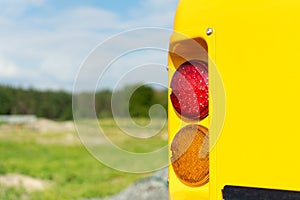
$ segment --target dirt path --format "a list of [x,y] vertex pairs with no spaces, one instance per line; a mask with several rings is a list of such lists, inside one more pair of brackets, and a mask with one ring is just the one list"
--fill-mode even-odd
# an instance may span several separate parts
[[23,188],[28,192],[30,192],[38,190],[43,190],[47,187],[48,187],[50,183],[47,182],[40,179],[32,178],[32,177],[19,174],[7,174],[5,175],[1,175],[0,178],[0,184],[5,187],[8,187]]

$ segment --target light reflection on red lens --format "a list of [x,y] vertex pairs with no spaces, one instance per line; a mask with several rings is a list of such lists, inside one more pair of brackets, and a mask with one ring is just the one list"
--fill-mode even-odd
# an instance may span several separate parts
[[200,120],[205,118],[208,114],[208,66],[206,62],[198,60],[193,60],[184,63],[177,69],[172,78],[170,88],[171,86],[172,92],[170,97],[174,108],[179,114],[188,119],[195,120]]

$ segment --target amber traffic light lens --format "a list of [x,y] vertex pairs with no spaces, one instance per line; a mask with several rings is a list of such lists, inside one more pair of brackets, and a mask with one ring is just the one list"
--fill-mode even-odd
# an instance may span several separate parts
[[186,126],[179,131],[175,136],[171,145],[171,149],[172,155],[171,160],[174,171],[177,176],[181,182],[188,186],[195,187],[201,186],[207,183],[209,179],[209,148],[208,129],[202,126],[195,124]]
[[170,97],[172,103],[174,108],[179,114],[188,119],[195,120],[200,120],[205,118],[208,114],[208,66],[206,62],[198,60],[193,60],[184,63],[176,70],[172,78],[170,86],[172,90]]

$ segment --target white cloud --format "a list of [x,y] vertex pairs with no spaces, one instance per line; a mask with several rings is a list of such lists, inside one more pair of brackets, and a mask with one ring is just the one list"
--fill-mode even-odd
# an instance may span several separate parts
[[130,22],[131,25],[142,26],[149,26],[166,27],[170,27],[173,25],[173,21],[175,13],[175,9],[177,5],[178,0],[143,0],[145,1],[140,1],[140,9],[133,9],[130,11],[132,18]]
[[115,13],[101,9],[97,8],[89,7],[80,7],[78,8],[70,9],[51,17],[50,19],[41,19],[38,23],[53,27],[56,29],[72,31],[84,31],[112,29],[118,29],[120,24],[122,23],[119,18],[119,16]]
[[[0,11],[2,11],[0,17],[0,78],[3,80],[17,81],[24,85],[42,88],[58,88],[71,89],[77,70],[84,59],[95,46],[106,39],[110,36],[130,28],[150,26],[161,27],[171,27],[173,23],[174,8],[177,0],[167,0],[163,1],[155,0],[151,0],[141,1],[140,5],[132,10],[130,16],[125,18],[114,12],[93,7],[77,7],[59,11],[50,15],[42,17],[32,16],[22,18],[17,20],[16,17],[23,15],[26,10],[31,6],[46,6],[45,0],[2,0],[0,3]],[[119,45],[126,45],[126,41],[122,41]]]
[[176,0],[163,0],[165,1],[157,0],[146,0],[144,1],[143,2],[144,6],[147,7],[154,8],[159,10],[160,9],[167,10],[165,9],[171,6],[175,6],[174,5],[176,6],[178,1]]
[[12,17],[14,18],[19,16],[24,13],[24,11],[30,7],[31,6],[39,6],[43,5],[45,1],[43,0],[1,0],[0,3],[0,15],[1,17],[5,16],[8,17]]
[[17,67],[13,62],[9,61],[8,61],[4,58],[0,58],[0,79],[7,78],[11,78],[15,76],[18,72],[18,68]]

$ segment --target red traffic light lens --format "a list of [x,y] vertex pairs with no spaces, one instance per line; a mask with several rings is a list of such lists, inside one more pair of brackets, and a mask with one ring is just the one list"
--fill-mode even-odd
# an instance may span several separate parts
[[188,119],[195,120],[200,120],[205,118],[208,114],[208,66],[206,62],[198,60],[193,60],[184,63],[176,70],[171,81],[170,86],[172,90],[170,97],[174,108],[180,115]]

